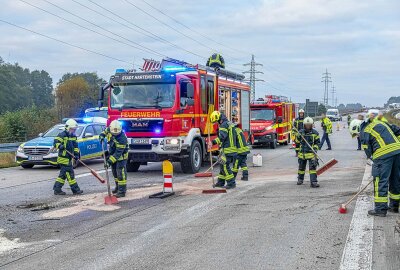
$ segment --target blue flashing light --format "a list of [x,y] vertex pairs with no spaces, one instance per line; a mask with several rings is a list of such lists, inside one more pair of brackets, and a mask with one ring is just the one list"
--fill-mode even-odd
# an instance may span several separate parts
[[86,117],[81,120],[86,123],[90,123],[93,122],[93,118],[90,117]]
[[167,72],[175,72],[184,71],[188,70],[188,68],[180,66],[165,66],[164,68],[163,66],[163,70]]
[[126,70],[121,68],[122,69],[116,69],[116,73],[115,71],[116,74],[121,73],[126,73],[127,71]]
[[160,134],[161,132],[161,130],[157,128],[158,129],[156,129],[153,131],[157,134]]

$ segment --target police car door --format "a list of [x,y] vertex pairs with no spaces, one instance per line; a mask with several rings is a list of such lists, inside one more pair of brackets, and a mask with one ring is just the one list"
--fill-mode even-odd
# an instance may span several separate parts
[[88,125],[85,130],[82,137],[82,147],[80,147],[81,151],[81,156],[84,158],[89,158],[93,156],[96,152],[99,152],[99,145],[96,144],[96,140],[98,140],[98,136],[96,139],[95,132],[92,125]]

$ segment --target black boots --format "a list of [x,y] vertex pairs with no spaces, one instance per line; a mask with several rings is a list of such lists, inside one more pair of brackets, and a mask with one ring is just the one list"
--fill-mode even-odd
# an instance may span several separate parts
[[60,184],[62,183],[56,181],[53,187],[54,193],[54,195],[65,195],[67,194],[63,191],[62,190],[63,184]]
[[248,180],[248,175],[244,176],[242,176],[241,180],[244,181],[248,181],[249,179]]
[[213,186],[218,187],[224,187],[225,183],[226,182],[222,180],[218,180],[216,184]]
[[113,194],[116,194],[118,191],[118,182],[115,182],[115,187],[112,191]]
[[79,184],[74,184],[69,187],[71,187],[71,191],[72,191],[74,195],[79,195],[83,193],[82,189],[81,191],[80,189],[78,185]]
[[316,182],[311,182],[310,187],[313,188],[317,188],[321,186]]
[[118,190],[116,194],[117,199],[118,198],[125,197],[126,193],[126,185],[118,185]]
[[382,210],[378,210],[380,211],[373,209],[375,210],[370,210],[368,211],[368,215],[383,217],[386,217],[387,212]]
[[302,179],[298,179],[297,184],[298,185],[302,185],[303,184],[303,180]]

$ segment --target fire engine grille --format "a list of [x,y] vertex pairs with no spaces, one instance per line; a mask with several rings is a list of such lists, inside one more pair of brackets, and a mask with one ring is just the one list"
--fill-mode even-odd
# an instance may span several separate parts
[[25,147],[24,149],[24,153],[27,155],[47,155],[49,152],[50,148],[42,147]]
[[120,120],[122,123],[123,128],[125,132],[150,132],[159,133],[161,132],[163,128],[163,124],[164,120],[162,119],[142,119],[138,120]]

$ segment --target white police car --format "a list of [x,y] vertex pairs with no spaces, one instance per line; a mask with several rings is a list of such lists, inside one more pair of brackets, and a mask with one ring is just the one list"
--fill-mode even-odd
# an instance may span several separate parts
[[[17,150],[16,155],[16,162],[24,168],[31,168],[35,165],[50,165],[57,166],[57,160],[58,152],[53,146],[54,138],[65,128],[65,124],[58,124],[53,127],[43,134],[42,133],[36,138],[21,144]],[[82,160],[99,158],[102,156],[102,148],[98,138],[100,134],[105,128],[105,124],[101,123],[78,123],[78,128],[76,131],[77,140]],[[74,166],[76,166],[75,162]]]

